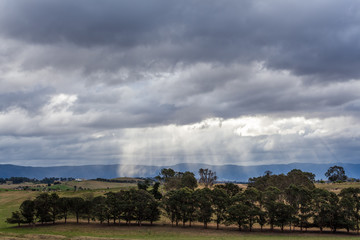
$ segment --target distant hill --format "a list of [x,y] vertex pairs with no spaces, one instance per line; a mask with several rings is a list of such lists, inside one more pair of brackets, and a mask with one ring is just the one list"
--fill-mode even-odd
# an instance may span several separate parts
[[[99,178],[133,177],[153,177],[157,175],[162,168],[172,168],[177,171],[191,171],[197,174],[198,170],[201,168],[208,168],[216,172],[219,180],[222,181],[248,181],[249,178],[263,175],[266,170],[272,171],[275,174],[285,173],[285,174],[293,169],[298,169],[316,174],[316,179],[326,179],[324,174],[330,166],[339,165],[344,168],[348,177],[360,178],[360,164],[345,164],[341,163],[323,164],[300,163],[265,165],[253,166],[225,165],[214,165],[195,163],[183,163],[170,166],[155,166],[133,165],[96,165],[74,166],[40,167],[29,167],[6,164],[0,165],[0,177],[4,178],[11,177],[25,177],[41,179],[45,177],[69,177],[90,179]],[[118,169],[122,169],[121,173],[120,175]]]

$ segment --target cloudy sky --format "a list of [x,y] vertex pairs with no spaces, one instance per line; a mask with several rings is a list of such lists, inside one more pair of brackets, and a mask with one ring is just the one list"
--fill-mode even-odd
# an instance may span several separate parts
[[360,163],[360,2],[355,0],[317,0],[309,1],[287,0],[191,0],[180,1],[160,0],[101,0],[0,0],[0,163],[36,166],[107,164],[119,163],[128,164],[167,165],[186,162],[249,165],[300,162],[327,163],[332,162]]

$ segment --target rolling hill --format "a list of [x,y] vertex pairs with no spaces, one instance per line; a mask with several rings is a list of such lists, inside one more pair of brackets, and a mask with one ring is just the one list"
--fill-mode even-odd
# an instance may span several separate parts
[[322,164],[302,163],[280,164],[252,166],[228,165],[214,165],[195,163],[183,163],[170,166],[156,166],[134,165],[95,165],[73,166],[39,167],[20,166],[8,164],[0,165],[0,177],[4,178],[9,177],[25,177],[41,179],[45,177],[69,177],[90,179],[99,178],[134,177],[153,177],[157,175],[162,168],[172,168],[177,171],[190,171],[197,173],[199,168],[208,168],[216,172],[219,180],[222,181],[248,181],[249,178],[263,175],[266,170],[272,171],[275,174],[285,173],[285,174],[293,169],[299,169],[316,174],[316,179],[325,179],[324,174],[330,166],[338,165],[343,166],[348,177],[356,178],[360,178],[360,164],[344,164],[340,163]]

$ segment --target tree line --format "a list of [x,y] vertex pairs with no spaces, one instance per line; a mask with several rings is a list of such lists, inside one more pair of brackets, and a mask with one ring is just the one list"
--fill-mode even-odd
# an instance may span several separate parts
[[37,183],[53,184],[54,182],[59,181],[72,181],[76,179],[71,177],[67,178],[63,177],[59,178],[55,177],[48,178],[46,177],[40,180],[36,179],[36,178],[18,177],[12,177],[8,178],[0,178],[0,184],[4,184],[8,182],[12,182],[14,184],[18,184],[26,182]]
[[[263,176],[251,179],[247,188],[243,190],[237,185],[231,183],[211,185],[216,174],[209,170],[201,172],[207,176],[200,180],[205,187],[197,189],[197,182],[193,183],[194,174],[177,172],[164,168],[158,178],[158,182],[151,186],[150,181],[145,181],[138,184],[138,189],[123,190],[115,193],[110,191],[103,196],[79,198],[81,197],[70,198],[60,197],[55,193],[50,194],[42,193],[33,200],[26,200],[21,205],[19,211],[13,212],[11,217],[7,219],[7,223],[27,224],[54,222],[63,219],[66,224],[68,216],[73,215],[78,223],[80,218],[96,221],[117,224],[121,222],[128,224],[135,222],[140,225],[144,222],[152,223],[160,218],[161,214],[165,216],[176,226],[191,226],[193,222],[201,222],[206,229],[209,223],[214,222],[218,229],[221,224],[228,225],[237,225],[238,229],[252,231],[254,224],[258,224],[262,230],[265,226],[269,226],[271,231],[278,226],[282,232],[286,226],[293,230],[297,228],[302,231],[311,228],[317,228],[322,232],[326,227],[334,232],[340,229],[355,230],[359,233],[360,206],[360,188],[345,188],[338,195],[327,190],[316,188],[314,184],[314,174],[295,169],[286,174],[274,175],[269,171]],[[161,183],[167,191],[163,194],[159,191]]]

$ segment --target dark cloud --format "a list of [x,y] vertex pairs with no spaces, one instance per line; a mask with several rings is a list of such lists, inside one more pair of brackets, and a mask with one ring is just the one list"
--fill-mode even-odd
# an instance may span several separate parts
[[40,109],[49,101],[51,95],[54,94],[54,89],[46,88],[41,88],[39,89],[34,89],[31,91],[20,91],[12,92],[0,93],[0,112],[5,111],[12,108],[20,108],[25,110],[32,114],[38,114]]
[[[313,81],[347,80],[359,77],[359,32],[356,28],[359,24],[359,3],[355,1],[325,1],[319,0],[306,3],[295,1],[277,1],[273,2],[261,1],[187,1],[175,2],[162,0],[140,1],[73,1],[69,0],[59,1],[19,0],[21,1],[3,1],[1,5],[0,34],[6,37],[36,44],[74,44],[89,51],[99,51],[95,61],[91,58],[81,62],[79,58],[77,67],[92,71],[108,69],[114,71],[122,66],[138,66],[144,71],[154,71],[154,66],[161,66],[170,69],[175,63],[190,64],[197,62],[219,63],[223,64],[234,62],[263,61],[268,68],[289,70],[295,74],[307,76]],[[64,55],[60,53],[60,57],[73,62],[75,58],[69,53]],[[51,56],[54,67],[63,64],[56,62],[57,57],[55,52]]]

